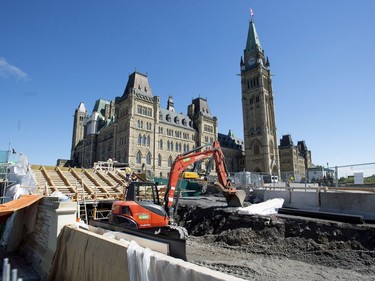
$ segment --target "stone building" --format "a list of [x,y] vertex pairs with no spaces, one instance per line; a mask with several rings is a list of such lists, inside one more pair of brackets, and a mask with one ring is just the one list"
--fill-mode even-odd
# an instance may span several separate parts
[[245,158],[244,143],[243,139],[235,137],[233,132],[230,129],[227,135],[219,133],[218,136],[218,140],[219,142],[225,157],[225,162],[228,172],[232,173],[237,172],[243,171],[245,168],[244,163],[245,165]]
[[157,176],[164,177],[168,175],[171,166],[177,155],[203,145],[212,143],[217,137],[217,118],[212,115],[207,100],[199,97],[194,99],[187,109],[187,114],[176,112],[172,97],[169,97],[166,108],[161,108],[160,97],[153,96],[147,75],[135,72],[130,75],[122,97],[116,97],[114,101],[98,100],[90,116],[82,102],[75,111],[74,120],[71,159],[74,166],[92,167],[94,162],[112,160],[129,164],[133,169],[138,170],[152,171]]
[[265,53],[262,47],[253,21],[250,21],[246,45],[243,56],[240,62],[241,74],[242,104],[245,150],[245,166],[247,171],[266,174],[279,175],[280,171],[279,156],[277,146],[276,123],[270,66],[269,59],[265,57]]
[[297,145],[294,145],[291,135],[284,135],[280,140],[279,150],[280,156],[280,164],[281,178],[284,180],[302,181],[306,179],[308,169],[312,167],[311,158],[311,151],[308,150],[305,141],[298,141]]

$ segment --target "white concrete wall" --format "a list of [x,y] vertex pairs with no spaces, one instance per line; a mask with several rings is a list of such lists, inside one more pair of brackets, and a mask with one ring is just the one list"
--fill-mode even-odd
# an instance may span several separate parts
[[319,211],[340,213],[352,215],[361,215],[368,220],[375,220],[375,193],[355,191],[348,192],[342,191],[328,191],[311,188],[306,189],[255,189],[252,194],[261,201],[266,201],[275,198],[284,198],[284,207]]

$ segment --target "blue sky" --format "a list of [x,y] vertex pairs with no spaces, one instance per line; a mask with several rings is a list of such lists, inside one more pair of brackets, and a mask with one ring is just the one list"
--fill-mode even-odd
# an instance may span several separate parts
[[254,12],[254,19],[263,49],[270,60],[273,79],[278,140],[285,134],[291,134],[294,144],[303,139],[311,151],[313,164],[331,166],[375,162],[375,107],[375,80],[374,76],[375,56],[374,16],[375,4],[374,0],[259,1],[221,0],[187,1],[177,0],[51,1],[15,1],[5,0],[0,2],[0,89],[2,118],[0,136],[0,149],[7,150],[9,146],[26,155],[33,164],[55,165],[57,158],[68,159],[70,155],[74,109],[83,101],[90,112],[98,98],[113,100],[123,93],[129,74],[136,70],[148,75],[153,94],[161,97],[161,106],[166,107],[168,95],[173,96],[177,111],[185,113],[192,99],[199,96],[207,98],[212,112],[219,120],[219,132],[227,134],[230,128],[239,137],[243,138],[239,65],[245,47],[251,6]]

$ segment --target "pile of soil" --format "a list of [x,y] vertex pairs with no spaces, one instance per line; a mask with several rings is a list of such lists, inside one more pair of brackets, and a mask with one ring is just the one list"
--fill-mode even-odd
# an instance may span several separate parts
[[371,225],[356,225],[339,222],[282,215],[264,216],[252,216],[238,215],[235,208],[225,207],[225,202],[204,200],[198,200],[193,202],[185,201],[181,202],[178,211],[179,224],[185,227],[188,231],[190,236],[187,242],[187,255],[190,262],[227,273],[240,278],[253,280],[375,280],[375,227]]

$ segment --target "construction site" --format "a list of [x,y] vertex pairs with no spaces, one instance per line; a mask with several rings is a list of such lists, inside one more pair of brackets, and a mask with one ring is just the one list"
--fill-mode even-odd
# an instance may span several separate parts
[[[30,165],[25,156],[15,163],[2,163],[1,194],[2,203],[0,207],[2,240],[1,253],[3,259],[2,280],[18,275],[23,280],[173,280],[177,275],[183,280],[374,280],[375,270],[375,230],[374,187],[358,188],[333,188],[311,185],[277,188],[273,185],[234,187],[226,177],[219,147],[188,153],[175,160],[169,180],[165,184],[159,179],[149,179],[146,174],[132,173],[110,161],[98,163],[91,169]],[[203,156],[216,159],[215,183],[208,180],[184,180],[182,174],[190,164]],[[278,199],[279,205],[261,205]]]

